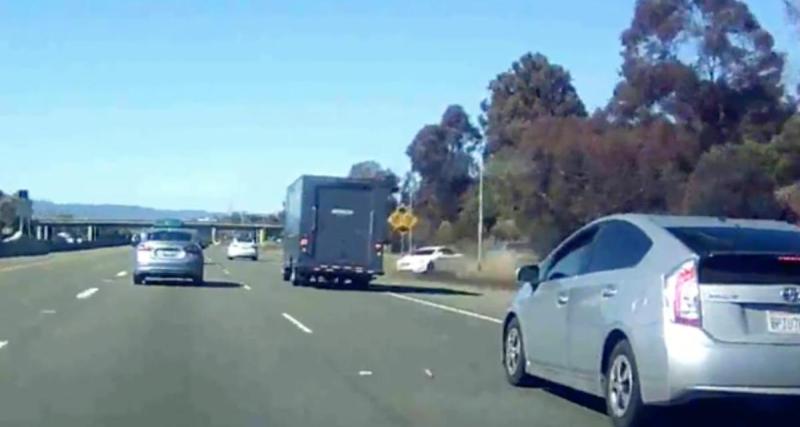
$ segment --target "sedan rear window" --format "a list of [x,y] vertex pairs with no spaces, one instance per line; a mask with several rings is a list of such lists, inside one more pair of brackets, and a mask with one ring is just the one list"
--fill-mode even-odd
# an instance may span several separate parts
[[740,227],[674,227],[666,229],[693,251],[702,256],[713,253],[747,253],[800,254],[800,232],[796,231],[763,229]]
[[434,250],[418,250],[414,252],[413,251],[413,255],[432,255],[434,252]]
[[156,241],[174,241],[187,242],[192,240],[192,234],[184,232],[176,231],[157,231],[148,233],[147,240]]

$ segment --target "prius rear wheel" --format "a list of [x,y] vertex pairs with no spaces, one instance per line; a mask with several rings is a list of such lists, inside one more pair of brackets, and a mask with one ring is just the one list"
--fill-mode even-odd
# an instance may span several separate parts
[[627,340],[622,340],[613,348],[604,376],[607,412],[615,427],[640,427],[648,425],[650,412],[642,400],[637,365],[631,346]]

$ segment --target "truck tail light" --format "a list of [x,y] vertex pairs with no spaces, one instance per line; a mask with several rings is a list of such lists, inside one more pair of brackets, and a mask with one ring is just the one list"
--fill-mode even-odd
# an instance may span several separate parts
[[384,248],[382,243],[376,243],[374,246],[376,253],[380,254],[382,253]]
[[698,279],[698,268],[696,260],[691,260],[685,262],[664,278],[664,300],[665,316],[673,323],[697,327],[701,327],[702,321],[699,282]]
[[301,250],[304,252],[306,252],[308,251],[308,247],[310,243],[310,242],[309,238],[305,237],[302,237],[299,242]]

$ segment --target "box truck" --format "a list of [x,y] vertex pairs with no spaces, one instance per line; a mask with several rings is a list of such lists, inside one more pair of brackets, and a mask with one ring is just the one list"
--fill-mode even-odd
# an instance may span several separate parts
[[285,206],[285,216],[283,240],[283,278],[296,286],[305,286],[313,282],[352,286],[364,288],[369,286],[370,281],[384,273],[383,266],[384,245],[387,237],[388,202],[392,189],[382,182],[375,180],[317,176],[302,176],[288,187]]

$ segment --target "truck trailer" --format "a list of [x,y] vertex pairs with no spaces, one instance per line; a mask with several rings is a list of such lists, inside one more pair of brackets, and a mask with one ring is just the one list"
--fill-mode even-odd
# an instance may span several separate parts
[[375,180],[305,175],[299,178],[287,188],[283,242],[283,279],[290,282],[295,286],[305,286],[315,282],[366,288],[373,279],[384,274],[383,263],[384,248],[387,236],[388,202],[392,189],[384,183]]

